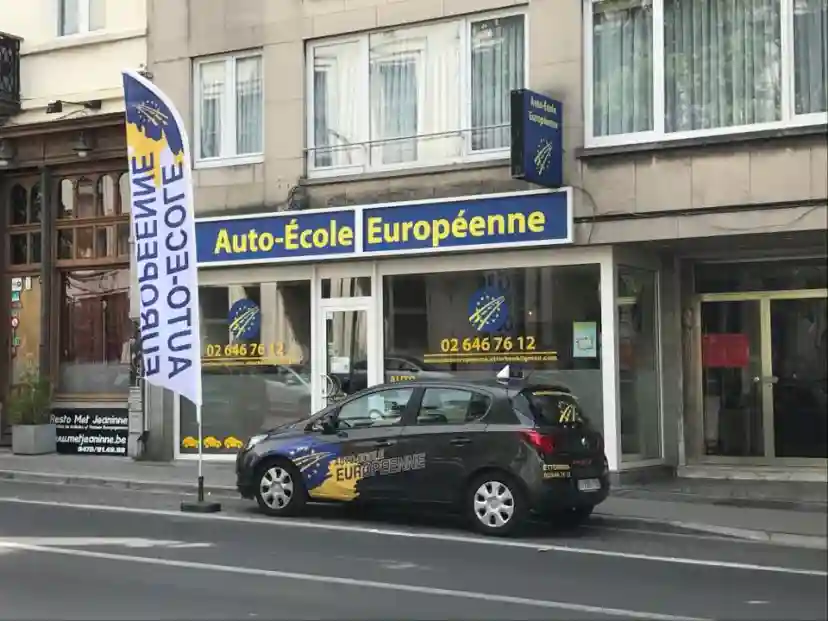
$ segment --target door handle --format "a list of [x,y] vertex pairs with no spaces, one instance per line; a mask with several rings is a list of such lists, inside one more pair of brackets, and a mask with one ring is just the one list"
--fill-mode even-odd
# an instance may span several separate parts
[[383,447],[388,447],[392,446],[396,444],[396,441],[386,440],[384,441],[378,441],[374,442],[374,446],[378,448]]
[[463,446],[468,444],[471,443],[471,439],[463,437],[459,437],[461,438],[456,438],[451,440],[450,443],[451,444],[455,446]]
[[756,376],[752,379],[754,383],[761,383],[774,384],[778,383],[779,379],[777,376],[764,376],[762,377]]

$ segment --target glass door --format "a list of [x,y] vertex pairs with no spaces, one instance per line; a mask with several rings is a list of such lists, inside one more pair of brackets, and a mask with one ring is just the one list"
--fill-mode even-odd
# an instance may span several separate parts
[[763,373],[762,325],[761,304],[759,300],[734,300],[701,302],[701,323],[702,401],[705,454],[710,456],[737,457],[765,457],[765,405],[767,398],[767,380]]
[[773,427],[774,431],[774,455],[781,458],[828,458],[828,348],[827,344],[828,324],[828,298],[824,297],[792,299],[770,299],[768,304],[771,350]]
[[701,302],[701,364],[704,453],[709,456],[777,459],[828,459],[828,298],[823,290],[806,291],[723,295],[719,300],[709,296]]
[[318,333],[321,337],[317,351],[317,355],[320,362],[319,401],[320,407],[324,407],[366,387],[378,383],[379,367],[372,354],[376,346],[376,328],[371,305],[360,300],[333,300],[323,301],[320,307]]

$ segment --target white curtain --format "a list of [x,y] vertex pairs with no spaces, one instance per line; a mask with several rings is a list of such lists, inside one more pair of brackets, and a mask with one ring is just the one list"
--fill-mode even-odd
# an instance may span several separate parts
[[[461,86],[461,46],[463,22],[453,21],[406,28],[388,32],[374,33],[369,36],[370,88],[370,123],[371,163],[377,165],[400,162],[423,161],[442,163],[463,153],[463,137],[460,131],[462,103]],[[413,140],[394,140],[413,135],[419,136]]]
[[665,131],[674,132],[771,122],[781,119],[781,73],[780,0],[664,0],[665,84]]
[[80,0],[60,0],[60,4],[59,8],[60,16],[59,33],[61,36],[74,34],[79,32],[80,25],[79,20],[79,4]]
[[418,90],[418,56],[401,55],[401,57],[386,59],[371,63],[370,73],[371,95],[371,115],[372,137],[377,141],[382,141],[372,153],[372,158],[378,154],[380,161],[372,161],[379,164],[388,164],[417,161],[417,139],[407,139],[418,134],[419,95]]
[[521,14],[509,17],[473,22],[471,26],[471,120],[472,136],[471,143],[473,151],[491,149],[507,148],[510,144],[510,91],[521,87],[525,84],[524,66],[524,18]]
[[200,108],[199,130],[200,152],[200,158],[220,157],[222,147],[221,138],[222,101],[225,89],[225,64],[223,60],[218,62],[205,63],[199,64]]
[[653,27],[651,2],[642,0],[635,0],[627,2],[597,2],[593,6],[593,134],[597,137],[653,130],[653,74],[652,39]]
[[263,129],[262,116],[263,112],[262,61],[260,56],[237,59],[236,64],[236,155],[261,153],[263,149]]
[[362,165],[364,160],[362,138],[360,132],[359,90],[364,66],[360,64],[360,51],[358,42],[314,47],[314,58],[313,111],[314,167]]
[[824,0],[794,0],[794,20],[793,29],[795,88],[795,114],[819,113],[828,111],[828,2]]
[[93,31],[106,28],[106,0],[88,0],[89,4],[89,30]]

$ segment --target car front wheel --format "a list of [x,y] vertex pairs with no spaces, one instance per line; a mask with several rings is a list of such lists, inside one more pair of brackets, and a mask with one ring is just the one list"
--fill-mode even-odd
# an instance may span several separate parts
[[497,473],[488,473],[475,479],[470,486],[466,502],[470,520],[474,528],[483,534],[505,536],[515,533],[524,523],[527,513],[527,509],[521,489],[514,483],[510,477]]
[[306,502],[306,491],[299,472],[292,466],[281,462],[268,464],[260,470],[255,496],[260,509],[266,514],[274,516],[289,516],[298,514],[303,508]]

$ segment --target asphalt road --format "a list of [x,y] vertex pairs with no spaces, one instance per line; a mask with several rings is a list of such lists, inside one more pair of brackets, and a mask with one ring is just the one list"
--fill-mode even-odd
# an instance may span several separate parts
[[218,516],[194,516],[177,513],[178,498],[170,495],[62,486],[0,483],[0,619],[324,619],[668,619],[826,619],[826,554],[822,551],[779,547],[676,532],[643,531],[600,522],[591,528],[563,532],[539,527],[517,541],[483,538],[467,533],[450,520],[398,514],[353,514],[330,508],[316,508],[308,519],[272,520],[251,512],[249,503],[229,502]]

